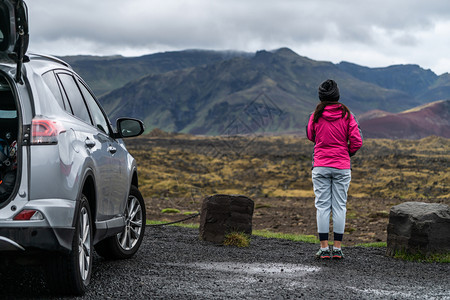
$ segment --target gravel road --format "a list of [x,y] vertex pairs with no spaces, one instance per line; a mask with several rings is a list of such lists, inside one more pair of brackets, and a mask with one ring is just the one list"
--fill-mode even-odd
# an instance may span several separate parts
[[[99,257],[95,257],[92,280],[86,295],[75,299],[325,299],[450,299],[450,264],[413,263],[393,259],[384,256],[384,249],[353,247],[344,248],[345,259],[340,261],[315,261],[314,256],[318,245],[257,237],[253,237],[249,248],[241,248],[221,246],[198,240],[198,230],[169,226],[164,227],[147,227],[146,235],[140,250],[132,259],[120,261],[106,261]],[[37,266],[33,268],[16,268],[0,274],[0,299],[25,298],[48,299],[52,297],[46,289]]]

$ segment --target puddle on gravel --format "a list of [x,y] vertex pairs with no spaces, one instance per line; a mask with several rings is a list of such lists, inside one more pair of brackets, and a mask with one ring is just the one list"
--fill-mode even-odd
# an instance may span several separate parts
[[199,263],[185,264],[189,267],[222,272],[230,272],[242,274],[255,275],[260,275],[278,277],[289,277],[294,276],[296,277],[303,276],[309,273],[316,272],[320,271],[320,268],[303,265],[295,264],[266,263],[245,263],[223,262],[212,262],[210,263]]

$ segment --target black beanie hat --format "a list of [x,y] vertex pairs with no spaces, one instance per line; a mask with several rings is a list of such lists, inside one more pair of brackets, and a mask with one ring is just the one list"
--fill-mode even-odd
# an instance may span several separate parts
[[318,91],[320,101],[338,101],[340,97],[339,90],[337,84],[334,80],[328,79],[320,84]]

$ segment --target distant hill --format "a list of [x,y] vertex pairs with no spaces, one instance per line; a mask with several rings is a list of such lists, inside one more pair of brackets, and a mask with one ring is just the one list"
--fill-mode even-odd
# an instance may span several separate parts
[[324,79],[333,78],[338,82],[341,92],[341,100],[358,116],[376,110],[394,114],[433,101],[450,98],[450,74],[438,76],[429,70],[425,70],[415,65],[401,65],[382,68],[368,68],[345,62],[338,64],[310,59],[299,55],[286,47],[273,51],[259,51],[255,53],[210,51],[196,50],[162,53],[133,58],[115,57],[64,57],[87,81],[100,98],[105,109],[112,119],[122,116],[131,116],[144,120],[148,132],[155,128],[170,132],[179,132],[210,135],[303,133],[307,117],[318,103],[317,88]]
[[370,138],[391,138],[414,139],[420,139],[432,135],[450,138],[450,100],[443,100],[434,102],[396,114],[372,115],[372,117],[361,117],[360,123],[364,136]]
[[251,56],[245,52],[229,51],[186,50],[186,51],[160,53],[135,57],[109,56],[104,57],[96,56],[67,56],[62,58],[72,66],[89,84],[95,93],[98,96],[122,87],[129,82],[150,74],[158,74],[180,69],[189,68],[194,66],[205,65],[239,56]]
[[424,103],[437,100],[450,98],[450,74],[446,73],[440,76],[438,76],[430,70],[425,70],[417,65],[396,65],[383,68],[369,68],[346,62],[342,62],[337,65],[340,69],[363,81],[372,83],[384,88],[390,89],[394,89],[402,91],[414,98],[419,99]]

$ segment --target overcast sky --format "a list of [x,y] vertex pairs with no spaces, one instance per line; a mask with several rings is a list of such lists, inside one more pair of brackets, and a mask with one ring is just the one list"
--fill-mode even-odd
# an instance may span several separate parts
[[259,50],[272,50],[287,46],[300,55],[314,59],[334,62],[347,61],[370,67],[383,67],[395,64],[417,64],[426,69],[430,69],[439,75],[450,71],[450,1],[444,0],[334,0],[136,0],[26,0],[29,10],[30,34],[30,51],[59,55],[75,55],[79,54],[136,56],[159,52],[191,49],[236,50],[252,52]]

